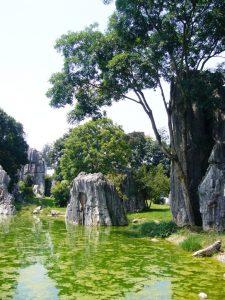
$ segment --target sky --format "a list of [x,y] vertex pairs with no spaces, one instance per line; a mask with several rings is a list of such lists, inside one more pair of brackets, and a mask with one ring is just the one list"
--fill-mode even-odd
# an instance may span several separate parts
[[[1,38],[0,57],[0,107],[17,120],[23,124],[28,144],[32,147],[41,150],[44,144],[51,143],[61,136],[69,129],[66,116],[70,108],[54,109],[49,106],[49,100],[45,95],[49,87],[48,81],[52,73],[60,71],[62,67],[62,57],[54,50],[54,45],[57,38],[69,31],[78,31],[93,23],[97,22],[102,30],[106,29],[108,17],[112,14],[114,9],[113,5],[104,5],[101,0],[0,0],[0,34]],[[112,118],[117,124],[122,125],[126,132],[139,131],[143,131],[149,135],[153,135],[150,123],[146,115],[137,104],[124,101],[113,105],[107,109],[108,117]],[[167,118],[162,103],[161,98],[158,92],[149,92],[147,96],[150,100],[158,127],[162,128],[167,126]]]

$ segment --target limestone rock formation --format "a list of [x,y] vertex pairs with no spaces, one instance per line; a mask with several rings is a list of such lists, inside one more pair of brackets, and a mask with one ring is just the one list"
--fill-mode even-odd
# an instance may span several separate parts
[[[194,213],[194,218],[195,224],[201,226],[201,215],[199,211],[199,206],[198,187],[208,168],[208,158],[213,148],[214,142],[212,130],[213,126],[213,120],[209,120],[207,110],[197,104],[194,100],[190,98],[187,106],[178,84],[175,81],[171,86],[172,111],[173,139],[174,147],[182,168],[187,178],[190,200]],[[181,226],[190,225],[188,217],[187,207],[186,203],[188,200],[186,196],[184,187],[180,179],[181,177],[178,168],[174,162],[172,162],[171,167],[170,185],[171,189],[171,207],[173,218],[177,225]],[[192,81],[195,74],[192,74],[191,79]]]
[[128,224],[122,200],[119,197],[113,185],[108,181],[105,178],[102,173],[88,174],[82,172],[74,179],[70,193],[70,202],[68,205],[66,215],[66,220],[75,224],[79,224],[89,226],[94,226],[98,225],[111,226],[109,225],[118,226],[126,225]]
[[127,198],[128,199],[123,201],[126,212],[138,212],[142,211],[147,208],[146,202],[144,198],[144,195],[139,191],[135,182],[135,181],[130,173],[127,173],[126,177],[122,185],[122,191],[126,196]]
[[209,167],[205,177],[199,187],[200,210],[202,217],[204,230],[214,229],[218,231],[225,230],[225,143],[217,142],[212,151],[209,161]]
[[25,180],[28,178],[30,178],[32,182],[33,187],[33,191],[36,196],[40,196],[40,197],[44,196],[45,190],[45,163],[40,152],[39,152],[35,149],[29,148],[28,153],[28,159],[29,163],[24,166],[21,171],[21,175],[20,176],[21,180]]
[[7,174],[3,169],[1,165],[0,168],[0,214],[7,215],[11,215],[15,212],[14,199],[13,195],[11,195],[8,191],[8,186],[10,181],[10,177]]

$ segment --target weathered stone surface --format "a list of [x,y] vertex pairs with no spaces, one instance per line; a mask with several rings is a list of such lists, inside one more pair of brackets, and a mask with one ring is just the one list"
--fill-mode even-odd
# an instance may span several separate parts
[[3,169],[1,165],[0,168],[0,214],[5,215],[11,215],[15,212],[14,199],[13,195],[11,195],[8,191],[8,186],[10,181],[10,177],[7,174]]
[[51,210],[50,214],[51,214],[52,217],[55,217],[61,215],[61,213],[59,211],[55,210]]
[[124,200],[124,205],[126,212],[138,212],[142,211],[147,208],[146,202],[144,198],[144,195],[139,191],[135,182],[135,181],[130,173],[128,173],[127,172],[126,177],[122,185],[122,193],[127,196],[127,200]]
[[40,206],[39,206],[35,208],[32,213],[35,214],[39,214],[41,211],[42,207]]
[[29,163],[24,166],[21,171],[21,175],[20,176],[21,180],[24,180],[29,177],[31,178],[33,186],[33,190],[34,194],[38,197],[40,197],[44,196],[45,190],[45,163],[40,152],[39,152],[35,149],[29,148],[28,153],[28,157]]
[[106,180],[103,174],[99,173],[91,174],[81,173],[74,179],[70,193],[70,201],[67,207],[66,220],[75,224],[79,224],[88,226],[92,226],[101,225],[108,226],[112,225],[117,226],[127,225],[128,224],[124,208],[122,201],[119,197],[114,187],[110,182]]
[[221,241],[219,240],[217,241],[211,245],[203,249],[197,251],[192,255],[195,257],[205,257],[205,256],[209,257],[216,253],[220,251],[221,247]]
[[[194,224],[201,226],[201,215],[199,209],[198,187],[202,180],[208,167],[208,160],[214,144],[213,131],[214,122],[213,118],[209,118],[207,110],[202,106],[200,106],[191,99],[187,102],[182,95],[178,84],[175,81],[171,86],[171,97],[172,101],[171,105],[172,109],[172,117],[173,135],[172,139],[174,144],[175,153],[178,157],[184,173],[187,179],[187,187],[189,194],[189,199],[186,195],[183,183],[182,183],[178,168],[174,162],[171,164],[171,185],[171,208],[174,220],[178,226],[190,225],[186,204],[189,200],[194,212]],[[191,74],[192,78],[195,74]]]
[[218,142],[214,147],[209,160],[210,165],[206,174],[202,182],[199,187],[200,210],[202,217],[204,230],[214,229],[218,231],[222,231],[225,230],[225,143]]

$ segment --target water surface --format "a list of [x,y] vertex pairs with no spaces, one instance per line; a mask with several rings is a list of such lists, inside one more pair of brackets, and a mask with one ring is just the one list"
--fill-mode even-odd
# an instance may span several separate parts
[[206,292],[211,300],[225,299],[225,282],[223,278],[225,267],[211,259],[198,259],[165,241],[153,242],[147,238],[135,238],[128,235],[125,228],[85,228],[77,226],[66,226],[64,220],[47,218],[41,219],[30,216],[17,215],[15,218],[2,220],[0,224],[0,299],[28,300],[33,299],[49,300],[53,299],[91,299],[136,299],[141,300],[198,299],[198,293],[202,291]]

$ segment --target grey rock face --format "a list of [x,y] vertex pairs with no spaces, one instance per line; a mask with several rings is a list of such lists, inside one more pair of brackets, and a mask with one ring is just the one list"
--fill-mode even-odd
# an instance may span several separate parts
[[122,185],[122,192],[127,196],[127,200],[124,200],[124,205],[126,212],[138,212],[142,211],[147,208],[146,201],[145,203],[144,195],[140,192],[138,191],[137,186],[135,182],[130,173],[128,173]]
[[28,151],[28,157],[29,163],[24,166],[21,171],[21,177],[20,175],[21,180],[25,180],[28,176],[30,176],[33,184],[33,191],[36,196],[40,197],[44,196],[45,190],[45,163],[40,152],[39,152],[35,149],[30,148]]
[[75,224],[79,224],[89,226],[94,226],[98,225],[111,226],[109,225],[120,226],[126,225],[128,224],[123,205],[122,201],[119,197],[114,187],[110,182],[106,180],[103,174],[99,173],[91,174],[81,173],[74,179],[70,193],[70,202],[67,207],[66,220]]
[[[199,205],[198,188],[208,168],[208,159],[214,145],[213,132],[213,120],[209,120],[207,116],[207,112],[190,99],[188,105],[185,105],[186,101],[182,95],[178,84],[175,82],[171,84],[172,114],[173,136],[175,150],[180,162],[182,168],[187,179],[191,205],[194,212],[194,218],[195,224],[201,226],[201,215],[199,209]],[[173,218],[177,225],[182,226],[189,225],[188,213],[185,203],[187,200],[184,187],[180,178],[179,170],[174,162],[171,166],[170,186],[171,190],[171,207]]]
[[10,181],[10,177],[7,174],[3,169],[1,165],[0,168],[0,214],[5,215],[11,215],[15,212],[14,199],[13,195],[11,195],[8,191],[8,186]]
[[209,166],[207,173],[199,187],[200,210],[202,217],[204,230],[214,229],[218,231],[222,231],[225,230],[225,143],[218,142],[214,147],[209,160],[210,165]]

